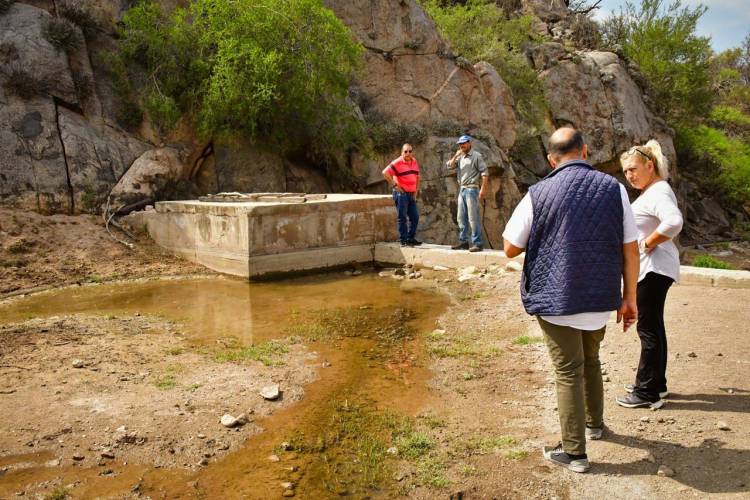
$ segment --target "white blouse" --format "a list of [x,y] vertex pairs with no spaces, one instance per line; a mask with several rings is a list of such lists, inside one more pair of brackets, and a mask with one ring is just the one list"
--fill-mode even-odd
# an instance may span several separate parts
[[[682,229],[683,223],[683,217],[678,207],[676,197],[670,185],[665,180],[659,180],[649,187],[631,204],[638,231],[638,238],[639,242],[645,239],[655,231],[670,238],[676,237]],[[672,239],[657,245],[650,254],[640,253],[640,267],[639,282],[645,277],[647,273],[652,272],[672,278],[675,282],[679,282],[680,270],[679,252]]]

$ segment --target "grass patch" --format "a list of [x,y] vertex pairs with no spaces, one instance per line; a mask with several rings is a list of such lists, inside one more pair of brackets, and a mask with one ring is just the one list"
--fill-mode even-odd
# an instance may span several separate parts
[[468,439],[458,444],[457,448],[462,451],[468,454],[487,454],[499,449],[506,448],[514,445],[518,442],[513,436],[473,436]]
[[172,347],[166,350],[166,354],[172,356],[176,356],[181,354],[185,352],[185,349],[181,347]]
[[504,453],[505,457],[511,460],[521,460],[527,457],[530,454],[526,451],[520,450],[510,450]]
[[160,378],[155,381],[155,385],[158,389],[163,390],[169,390],[173,389],[177,386],[177,382],[173,374],[168,374]]
[[417,467],[417,479],[421,484],[430,486],[434,488],[444,488],[450,484],[450,482],[445,475],[445,471],[446,465],[444,460],[437,456],[432,455],[420,461]]
[[418,416],[419,421],[429,428],[432,429],[439,428],[443,428],[447,427],[448,423],[446,419],[437,415],[430,413],[425,414]]
[[395,439],[394,444],[398,449],[400,455],[408,459],[416,459],[423,456],[435,447],[434,441],[426,433],[409,429],[408,431],[400,435]]
[[69,495],[67,489],[61,486],[57,488],[45,495],[44,500],[65,500]]
[[226,350],[218,352],[215,356],[215,360],[219,362],[235,362],[258,361],[262,363],[266,366],[278,366],[283,364],[283,361],[279,358],[283,355],[289,352],[289,348],[284,342],[275,340],[270,341],[246,347],[231,347]]
[[534,337],[526,335],[521,335],[513,340],[513,344],[523,346],[536,344],[540,344],[544,342],[544,339],[541,337]]
[[474,466],[469,464],[463,464],[459,467],[459,471],[462,476],[467,477],[477,476],[479,473],[478,469]]
[[735,268],[733,266],[710,255],[697,255],[693,260],[692,265],[696,267],[719,269],[726,269],[730,270]]
[[55,17],[50,19],[44,24],[43,31],[43,35],[47,41],[59,50],[71,50],[77,48],[80,44],[75,27],[69,20]]

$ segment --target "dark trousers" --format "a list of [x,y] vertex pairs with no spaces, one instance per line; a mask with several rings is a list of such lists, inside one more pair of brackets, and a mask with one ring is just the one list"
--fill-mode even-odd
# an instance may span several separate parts
[[[404,193],[393,190],[393,197],[397,210],[397,225],[401,243],[406,242],[415,238],[419,217],[416,201],[414,193]],[[407,218],[408,220],[408,229],[407,226]]]
[[637,285],[637,297],[638,315],[637,330],[641,344],[641,354],[635,384],[634,393],[642,399],[653,402],[659,400],[659,393],[667,390],[666,374],[667,358],[667,341],[664,320],[664,309],[667,293],[673,282],[672,278],[656,273],[650,272]]

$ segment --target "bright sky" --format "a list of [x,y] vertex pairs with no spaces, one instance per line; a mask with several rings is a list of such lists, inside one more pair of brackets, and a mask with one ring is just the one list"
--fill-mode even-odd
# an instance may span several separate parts
[[[700,36],[707,36],[711,38],[713,47],[716,52],[739,46],[742,41],[750,31],[750,0],[683,0],[682,4],[687,6],[694,7],[700,4],[707,6],[708,10],[698,23],[697,32]],[[624,4],[625,0],[602,0],[601,7],[595,15],[595,19],[600,20],[606,18],[611,12],[619,12],[620,6]],[[672,0],[664,0],[665,5],[670,4]],[[637,5],[641,4],[639,0],[632,0]]]

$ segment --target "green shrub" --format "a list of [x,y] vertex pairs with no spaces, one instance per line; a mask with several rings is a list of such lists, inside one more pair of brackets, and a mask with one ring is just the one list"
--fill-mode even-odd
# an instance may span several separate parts
[[68,51],[76,48],[80,45],[80,41],[74,25],[66,19],[53,17],[46,21],[43,28],[43,37],[58,49]]
[[365,115],[365,120],[368,135],[372,141],[373,148],[376,152],[383,153],[387,153],[398,149],[405,143],[416,145],[423,143],[427,138],[428,133],[426,129],[418,124],[392,121],[386,118],[374,110],[370,110]]
[[119,55],[129,80],[141,82],[147,111],[165,131],[175,124],[175,114],[186,115],[204,137],[225,136],[251,138],[279,151],[303,148],[319,155],[336,152],[360,139],[362,132],[357,119],[346,99],[349,84],[361,62],[362,47],[352,41],[351,33],[340,20],[318,0],[197,0],[167,13],[156,1],[142,1],[127,11],[121,24]]
[[740,110],[732,106],[718,105],[712,109],[710,116],[710,120],[717,125],[736,135],[745,134],[750,132],[750,115],[744,113]]
[[741,203],[750,202],[750,143],[738,139],[730,138],[720,130],[703,125],[692,127],[677,127],[676,145],[678,150],[686,150],[694,156],[701,157],[717,170],[718,175],[709,180],[714,183],[733,201]]
[[734,267],[729,264],[718,259],[710,255],[705,254],[703,255],[699,255],[694,258],[692,265],[696,267],[719,269],[734,269]]
[[[532,29],[533,17],[529,15],[508,19],[506,13],[496,2],[489,0],[471,0],[461,3],[450,3],[439,0],[423,0],[424,7],[435,21],[442,35],[449,40],[456,53],[471,61],[486,61],[493,65],[512,91],[516,107],[516,111],[521,121],[519,136],[533,135],[544,126],[544,118],[547,112],[547,105],[542,85],[523,52],[523,47],[530,42],[543,40]],[[518,2],[511,0],[501,2],[516,11]]]
[[672,0],[667,4],[665,0],[643,0],[639,6],[627,1],[619,13],[606,18],[602,26],[604,43],[608,46],[620,45],[625,55],[636,63],[648,80],[653,94],[653,103],[659,113],[673,123],[685,123],[707,115],[710,109],[714,95],[711,85],[711,75],[710,71],[712,52],[709,38],[696,35],[696,25],[707,9],[701,4],[693,9],[682,6],[682,0]]

